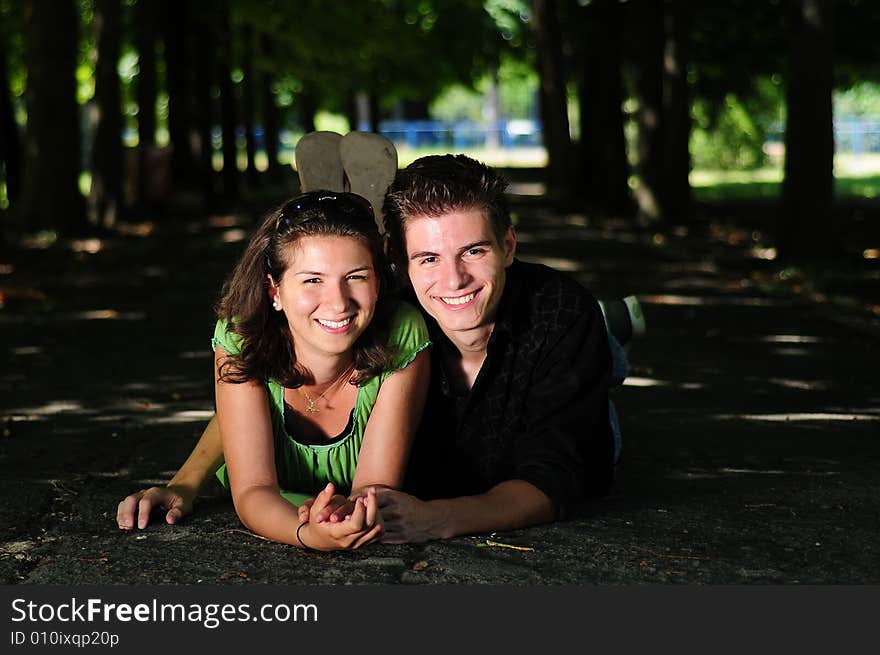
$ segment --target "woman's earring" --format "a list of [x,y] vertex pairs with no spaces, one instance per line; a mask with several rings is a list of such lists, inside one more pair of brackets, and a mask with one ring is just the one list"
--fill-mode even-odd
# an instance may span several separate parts
[[281,306],[279,302],[276,300],[274,301],[273,302],[273,307],[275,310],[279,311],[281,310]]

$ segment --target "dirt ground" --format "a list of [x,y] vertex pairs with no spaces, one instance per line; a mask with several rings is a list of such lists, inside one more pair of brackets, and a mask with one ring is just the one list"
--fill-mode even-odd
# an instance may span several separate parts
[[[547,263],[571,273],[601,297],[639,293],[647,316],[648,334],[631,348],[631,378],[614,394],[624,430],[624,454],[613,494],[564,522],[535,528],[410,546],[375,545],[352,553],[314,554],[257,539],[241,528],[227,495],[213,482],[191,517],[176,527],[156,523],[144,531],[120,532],[114,522],[116,503],[130,491],[168,479],[193,445],[212,410],[211,360],[212,304],[256,217],[255,212],[195,219],[182,214],[156,223],[132,223],[101,239],[33,240],[0,256],[0,332],[4,337],[0,353],[0,584],[294,583],[309,584],[609,584],[880,583],[880,390],[875,379],[880,357],[880,327],[869,303],[838,303],[801,285],[774,282],[773,263],[755,256],[747,239],[730,238],[731,231],[677,237],[549,210],[538,198],[515,199],[521,258]],[[856,271],[863,299],[877,290],[878,266]]]

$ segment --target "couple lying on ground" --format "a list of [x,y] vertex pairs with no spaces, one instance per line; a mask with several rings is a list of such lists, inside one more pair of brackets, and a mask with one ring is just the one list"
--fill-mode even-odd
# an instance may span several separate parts
[[[515,260],[516,237],[504,196],[506,182],[492,169],[461,154],[421,158],[397,174],[385,197],[384,218],[391,267],[386,263],[383,238],[370,201],[356,194],[323,188],[300,195],[265,217],[222,292],[214,336],[216,413],[190,457],[166,487],[156,487],[131,495],[118,505],[119,528],[146,527],[151,511],[161,507],[169,524],[189,513],[200,488],[215,473],[230,490],[238,517],[247,528],[272,540],[319,550],[354,548],[373,542],[405,543],[523,527],[562,518],[576,502],[604,494],[610,487],[619,444],[608,396],[613,357],[598,300],[573,280],[547,267]],[[408,286],[393,278],[394,268],[408,279]]]

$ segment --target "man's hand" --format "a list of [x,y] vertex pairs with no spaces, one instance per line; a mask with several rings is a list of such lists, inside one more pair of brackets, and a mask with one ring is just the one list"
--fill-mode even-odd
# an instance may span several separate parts
[[406,493],[386,488],[376,490],[379,508],[382,514],[384,525],[384,533],[380,540],[384,543],[420,543],[445,537],[443,529],[447,522],[447,516],[445,511],[437,505],[419,499]]
[[186,515],[192,513],[194,494],[184,489],[172,486],[164,487],[152,487],[138,492],[127,497],[119,503],[117,511],[117,523],[119,528],[125,530],[133,530],[135,522],[137,516],[137,526],[140,530],[147,526],[152,512],[158,509],[164,510],[166,523],[173,525]]

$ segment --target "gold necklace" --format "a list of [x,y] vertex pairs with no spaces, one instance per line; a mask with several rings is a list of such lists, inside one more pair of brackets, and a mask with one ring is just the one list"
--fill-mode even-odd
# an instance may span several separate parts
[[[317,402],[322,398],[353,370],[354,365],[353,363],[338,376],[331,383],[323,392],[316,397],[312,397],[305,389],[303,386],[297,388],[305,398],[306,402],[306,413],[316,413],[320,412],[320,408],[317,406]],[[329,403],[329,399],[325,399],[328,403]]]

